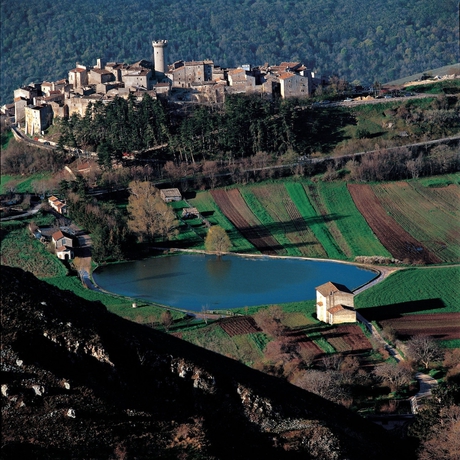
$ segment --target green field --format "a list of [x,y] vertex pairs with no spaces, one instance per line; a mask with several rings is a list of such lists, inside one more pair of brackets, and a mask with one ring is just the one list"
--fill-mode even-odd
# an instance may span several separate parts
[[355,299],[355,307],[363,310],[363,315],[366,316],[366,308],[385,307],[393,310],[396,314],[415,313],[437,313],[460,312],[460,267],[453,267],[413,268],[399,271],[391,275],[382,282],[357,295]]
[[1,224],[1,264],[21,268],[32,273],[39,278],[45,278],[66,275],[67,270],[61,261],[55,255],[50,253],[44,245],[32,236],[25,223],[18,221],[6,222]]
[[318,193],[324,203],[330,219],[333,220],[339,232],[336,240],[340,245],[342,252],[351,258],[364,255],[377,255],[389,257],[391,256],[378,240],[359,211],[356,207],[349,193],[345,182],[339,181],[337,182],[319,182],[317,185]]
[[4,194],[7,193],[10,184],[14,183],[14,188],[16,192],[21,193],[33,193],[33,187],[32,182],[36,181],[49,179],[51,177],[51,173],[38,173],[31,176],[23,177],[25,176],[0,175],[0,194]]
[[218,225],[225,229],[232,242],[232,246],[231,251],[238,252],[255,252],[254,247],[245,239],[242,236],[222,213],[209,192],[200,192],[196,194],[195,198],[188,200],[190,204],[198,209],[203,216],[209,221],[211,225]]
[[[280,245],[286,249],[286,254],[290,256],[301,256],[302,252],[296,247],[292,245],[282,223],[278,219],[274,219],[270,213],[255,196],[253,192],[253,188],[246,187],[240,190],[241,194],[247,205],[253,213],[265,227],[270,232]],[[278,205],[276,209],[280,209]]]
[[301,183],[293,182],[287,182],[285,186],[293,202],[294,202],[300,213],[326,252],[328,258],[335,259],[343,259],[345,258],[330,232],[328,227],[325,225],[325,221],[312,204],[310,197],[306,194],[306,190]]

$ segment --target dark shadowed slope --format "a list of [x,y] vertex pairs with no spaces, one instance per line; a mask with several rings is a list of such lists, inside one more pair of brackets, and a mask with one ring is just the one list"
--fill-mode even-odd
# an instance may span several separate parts
[[399,454],[396,443],[382,430],[341,407],[219,355],[201,349],[175,338],[127,321],[108,312],[101,304],[84,301],[71,293],[54,288],[19,269],[2,266],[2,458],[196,458],[219,459],[295,458],[338,459],[397,459]]

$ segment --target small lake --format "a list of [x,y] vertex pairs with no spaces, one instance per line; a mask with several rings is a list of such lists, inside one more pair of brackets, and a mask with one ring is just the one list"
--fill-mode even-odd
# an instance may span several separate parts
[[330,281],[346,285],[351,291],[375,278],[375,273],[350,265],[327,261],[316,261],[295,259],[257,258],[226,255],[220,258],[213,255],[178,255],[140,260],[98,268],[93,274],[94,281],[104,290],[121,295],[140,299],[186,310],[201,311],[203,307],[211,310],[224,309],[315,299],[315,287]]

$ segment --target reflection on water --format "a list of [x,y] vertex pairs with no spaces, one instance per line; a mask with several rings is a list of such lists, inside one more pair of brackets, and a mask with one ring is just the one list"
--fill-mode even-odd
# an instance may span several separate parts
[[230,258],[218,257],[212,257],[206,259],[206,265],[205,263],[206,270],[209,276],[214,279],[224,279],[228,276],[231,269],[232,260]]
[[297,301],[315,298],[315,287],[329,281],[335,281],[354,289],[372,279],[375,275],[371,272],[349,265],[325,261],[310,261],[295,259],[250,258],[226,255],[222,257],[198,255],[176,255],[107,266],[97,270],[93,275],[96,283],[105,290],[130,297],[140,297],[153,302],[189,310],[200,311],[204,305],[212,309],[229,309],[239,307]]

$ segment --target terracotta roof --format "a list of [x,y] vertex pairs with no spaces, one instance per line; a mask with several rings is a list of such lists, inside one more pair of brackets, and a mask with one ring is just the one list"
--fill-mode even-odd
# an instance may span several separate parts
[[87,71],[85,70],[87,69],[80,68],[76,68],[69,71],[72,72],[79,72],[79,73]]
[[300,62],[282,62],[281,64],[280,62],[280,67],[290,68],[294,68],[302,65],[301,64]]
[[328,312],[334,314],[339,312],[340,311],[344,310],[344,307],[341,305],[337,305],[328,309]]
[[93,68],[92,70],[91,68],[91,71],[97,73],[101,75],[110,74],[112,73],[109,70]]
[[64,238],[64,235],[63,234],[60,230],[52,234],[52,238],[56,241],[58,241],[60,239]]
[[354,311],[354,307],[353,309],[352,307],[339,304],[328,309],[328,312],[333,314],[337,314]]
[[55,201],[59,199],[55,196],[50,196],[52,197],[48,198],[49,203],[51,201]]
[[327,296],[333,294],[333,293],[342,292],[352,294],[352,291],[351,291],[344,285],[338,283],[328,282],[320,286],[316,287],[316,290],[322,294],[323,296]]
[[296,74],[289,72],[285,72],[281,74],[280,74],[279,78],[280,80],[284,80],[295,76]]
[[231,75],[243,73],[245,74],[245,70],[241,68],[236,68],[238,69],[232,69],[228,71],[228,74]]

